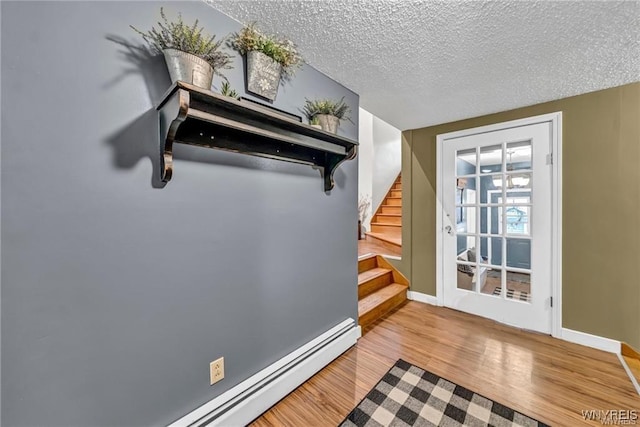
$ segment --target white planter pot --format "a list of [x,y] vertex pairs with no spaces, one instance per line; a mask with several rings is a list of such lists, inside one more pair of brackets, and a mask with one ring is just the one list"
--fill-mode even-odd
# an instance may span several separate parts
[[261,52],[255,51],[251,51],[246,54],[247,68],[247,91],[273,101],[276,97],[282,72],[282,65]]
[[214,71],[213,67],[206,61],[199,57],[176,49],[165,49],[163,52],[172,82],[181,81],[210,90],[212,83]]
[[318,114],[314,117],[317,117],[320,125],[323,130],[330,133],[336,134],[340,123],[340,119],[332,115],[322,114]]

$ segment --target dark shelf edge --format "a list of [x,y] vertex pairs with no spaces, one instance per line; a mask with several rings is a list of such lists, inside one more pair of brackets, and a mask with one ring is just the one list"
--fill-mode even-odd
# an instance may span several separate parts
[[333,174],[342,162],[356,158],[358,142],[320,130],[283,115],[182,82],[176,82],[167,91],[158,106],[161,135],[161,146],[162,154],[161,171],[162,181],[167,182],[171,179],[173,172],[173,143],[180,143],[274,159],[317,166],[323,169],[325,191],[330,191],[334,186]]

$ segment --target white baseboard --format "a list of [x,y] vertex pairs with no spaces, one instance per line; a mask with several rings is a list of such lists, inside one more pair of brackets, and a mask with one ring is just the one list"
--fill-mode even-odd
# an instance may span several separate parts
[[434,296],[426,294],[413,291],[407,291],[407,299],[428,304],[437,306],[438,305],[437,298]]
[[619,354],[620,352],[620,341],[618,341],[594,335],[565,328],[562,328],[562,332],[561,339],[593,348],[612,353]]
[[[559,338],[569,342],[583,345],[589,347],[608,352],[618,354],[620,353],[620,342],[615,340],[594,335],[565,328],[562,328],[561,336]],[[407,291],[407,299],[428,304],[438,306],[437,297],[419,292],[411,291]]]
[[626,362],[623,356],[619,353],[617,355],[630,380],[636,391],[640,396],[640,385],[631,371]]
[[264,412],[356,343],[361,334],[361,329],[353,319],[349,318],[246,380],[169,425],[169,427],[178,427],[246,425]]

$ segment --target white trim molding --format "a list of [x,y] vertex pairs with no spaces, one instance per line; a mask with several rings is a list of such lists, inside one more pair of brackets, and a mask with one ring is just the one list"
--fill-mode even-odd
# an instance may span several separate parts
[[353,319],[349,318],[232,388],[169,425],[169,427],[180,427],[246,425],[252,421],[356,343],[361,334],[361,329]]
[[582,345],[604,351],[617,354],[620,354],[621,343],[619,341],[590,334],[565,328],[562,328],[562,334],[560,338],[566,341]]
[[552,114],[546,115],[551,122],[551,136],[552,186],[552,215],[551,222],[553,237],[551,254],[552,294],[553,301],[552,314],[552,336],[559,337],[562,332],[562,255],[563,257],[562,246],[563,233],[562,226],[562,193],[563,189],[562,174],[563,161],[562,150],[562,112],[557,112]]
[[640,385],[636,379],[634,375],[627,364],[626,361],[623,356],[619,353],[617,355],[630,380],[636,391],[640,396]]
[[443,230],[443,210],[442,199],[444,192],[442,175],[443,173],[443,167],[444,135],[441,134],[436,137],[436,207],[436,262],[435,266],[436,280],[436,290],[437,306],[444,306],[444,277]]
[[407,290],[407,299],[414,301],[424,303],[436,306],[438,306],[438,299],[434,296],[418,292]]

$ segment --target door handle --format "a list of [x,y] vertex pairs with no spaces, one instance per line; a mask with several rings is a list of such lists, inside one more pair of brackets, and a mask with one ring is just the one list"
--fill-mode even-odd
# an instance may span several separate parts
[[446,225],[445,230],[449,235],[453,236],[454,234],[452,230],[452,227],[451,226],[447,226]]

